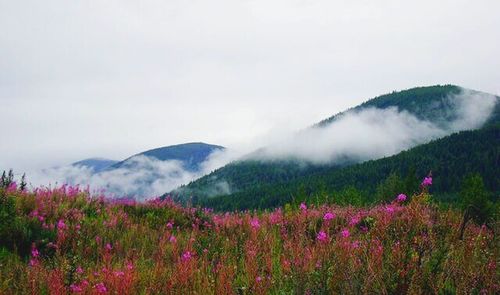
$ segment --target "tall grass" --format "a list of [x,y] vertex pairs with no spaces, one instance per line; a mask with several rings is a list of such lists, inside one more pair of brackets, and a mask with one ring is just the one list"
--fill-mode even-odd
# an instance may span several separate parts
[[439,209],[429,202],[429,195],[425,192],[407,199],[400,196],[391,203],[363,208],[328,205],[278,209],[267,212],[214,213],[207,209],[182,207],[170,200],[136,203],[128,201],[108,201],[101,197],[92,197],[89,192],[75,187],[63,186],[55,189],[41,188],[31,192],[8,189],[0,191],[1,202],[0,219],[0,294],[64,294],[71,293],[94,294],[106,293],[113,294],[406,294],[494,294],[500,292],[498,263],[499,257],[498,237],[486,227],[469,222],[462,240],[457,237],[462,213],[453,209]]

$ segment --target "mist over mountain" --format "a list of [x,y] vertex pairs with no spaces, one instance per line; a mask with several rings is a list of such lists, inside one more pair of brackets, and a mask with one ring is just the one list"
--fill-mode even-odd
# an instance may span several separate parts
[[268,184],[289,182],[299,177],[321,173],[326,170],[336,169],[369,160],[390,156],[411,148],[462,130],[471,130],[491,125],[498,121],[499,107],[499,98],[493,95],[451,85],[414,88],[377,97],[344,112],[331,117],[297,133],[280,137],[275,141],[269,143],[264,147],[197,180],[170,193],[181,199],[195,197],[195,199],[232,194],[256,188]]
[[216,151],[223,151],[225,148],[221,146],[197,142],[192,143],[188,143],[169,146],[153,149],[134,155],[124,160],[114,164],[109,168],[113,169],[126,168],[132,169],[136,161],[133,161],[134,158],[142,156],[161,161],[178,161],[182,163],[183,168],[189,171],[194,172],[198,171],[201,167],[201,164],[206,161],[210,154]]
[[141,200],[154,197],[199,177],[213,170],[223,156],[224,147],[198,142],[162,147],[139,153],[119,162],[100,158],[93,158],[80,161],[69,165],[50,168],[28,175],[33,184],[45,184],[66,183],[76,185],[88,186],[92,189],[101,190],[110,198],[131,197]]
[[72,166],[79,167],[83,167],[90,168],[95,173],[100,172],[104,170],[117,163],[118,163],[118,161],[102,158],[91,158],[83,160],[71,164]]
[[169,192],[176,197],[183,200],[193,197],[198,199],[242,193],[268,185],[288,182],[363,162],[393,155],[411,148],[462,130],[476,129],[499,122],[499,98],[490,94],[449,85],[441,86],[420,87],[379,96],[351,109],[333,116],[299,132],[270,134],[267,141],[254,142],[250,147],[250,153],[199,142],[187,143],[148,150],[119,161],[97,158],[86,159],[69,165],[46,169],[36,174],[28,175],[33,184],[63,183],[87,185],[94,189],[103,189],[109,197],[133,197],[139,199],[151,198]]
[[[210,198],[200,198],[194,193],[194,201],[201,205],[218,210],[240,210],[272,208],[282,206],[288,203],[313,202],[331,202],[341,205],[366,205],[380,201],[380,196],[390,200],[400,193],[411,195],[418,191],[420,180],[431,171],[433,176],[433,184],[431,192],[435,200],[456,203],[464,178],[473,173],[481,175],[488,191],[492,192],[492,201],[497,201],[500,193],[500,149],[500,124],[496,123],[477,130],[462,131],[415,147],[392,156],[352,165],[311,167],[292,179],[264,180],[260,183],[243,190]],[[388,190],[386,183],[390,183]],[[381,191],[381,187],[386,189]]]

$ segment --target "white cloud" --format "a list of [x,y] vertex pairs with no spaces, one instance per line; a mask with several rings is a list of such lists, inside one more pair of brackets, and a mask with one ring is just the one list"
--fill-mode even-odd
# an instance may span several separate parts
[[[449,108],[446,116],[454,119],[448,122],[437,124],[425,120],[421,120],[406,111],[401,111],[394,107],[386,109],[367,108],[359,111],[349,111],[327,126],[310,128],[298,132],[284,131],[274,131],[254,142],[243,145],[235,149],[217,150],[210,154],[200,166],[199,171],[193,172],[184,169],[181,161],[162,161],[144,156],[136,156],[129,159],[127,164],[117,169],[112,169],[95,174],[89,168],[83,167],[65,166],[47,169],[28,174],[28,178],[33,186],[60,183],[88,185],[93,189],[104,189],[108,195],[117,197],[134,196],[138,199],[152,198],[161,195],[211,172],[235,160],[243,158],[257,159],[264,161],[289,158],[293,158],[316,164],[335,163],[344,159],[363,161],[392,155],[417,145],[458,131],[479,128],[488,119],[496,103],[499,103],[497,97],[483,93],[462,90],[460,94],[447,97],[446,103]],[[223,178],[212,188],[218,194],[231,192],[229,185]],[[258,152],[252,152],[261,147],[266,147]]]
[[[344,158],[355,159],[361,161],[389,156],[423,143],[459,131],[480,128],[491,114],[498,98],[492,95],[467,90],[463,90],[458,94],[447,98],[450,116],[452,120],[442,125],[419,119],[406,111],[401,111],[394,107],[384,109],[368,108],[357,111],[351,111],[344,114],[337,120],[327,126],[307,129],[297,134],[293,134],[272,143],[259,153],[254,153],[253,157],[264,160],[286,158],[294,158],[318,164],[327,163],[334,163]],[[435,119],[439,122],[440,118]]]

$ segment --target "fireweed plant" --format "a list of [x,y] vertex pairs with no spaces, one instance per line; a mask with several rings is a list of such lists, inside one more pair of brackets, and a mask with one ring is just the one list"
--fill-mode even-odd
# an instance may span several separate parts
[[77,187],[39,188],[32,191],[18,189],[14,184],[0,191],[0,235],[0,294],[9,294],[290,294],[496,294],[500,292],[498,262],[499,254],[498,239],[490,228],[469,222],[461,240],[458,236],[462,213],[454,209],[439,209],[431,203],[427,188],[433,183],[430,176],[422,180],[422,193],[412,196],[398,195],[389,203],[366,207],[303,204],[267,211],[216,213],[208,209],[183,207],[168,199],[139,203],[121,200],[105,200]]

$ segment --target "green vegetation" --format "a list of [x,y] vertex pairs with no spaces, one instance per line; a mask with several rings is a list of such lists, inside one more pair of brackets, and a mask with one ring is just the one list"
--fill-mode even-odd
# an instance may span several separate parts
[[199,200],[200,204],[220,210],[249,209],[256,208],[270,208],[283,205],[290,202],[298,202],[306,200],[313,201],[317,199],[335,202],[335,198],[347,188],[353,187],[359,190],[358,196],[362,197],[362,203],[367,204],[393,197],[398,191],[411,194],[418,188],[418,180],[432,170],[434,178],[434,183],[432,191],[438,201],[456,201],[464,177],[471,173],[478,173],[483,177],[486,189],[492,192],[492,201],[497,200],[500,186],[499,180],[500,170],[500,124],[479,130],[461,132],[414,148],[393,156],[350,166],[342,168],[334,167],[329,169],[323,168],[315,173],[297,178],[291,181],[270,183],[266,180],[261,180],[262,185],[228,195],[202,199]]
[[[352,203],[360,202],[364,204],[385,201],[399,191],[411,194],[417,190],[419,184],[417,179],[432,171],[435,176],[436,184],[432,189],[438,200],[445,201],[456,201],[463,177],[471,173],[479,173],[484,179],[486,188],[493,193],[493,197],[498,196],[499,150],[500,103],[497,103],[492,115],[481,130],[463,132],[419,146],[391,157],[357,164],[355,159],[348,159],[334,165],[314,165],[296,160],[281,160],[269,161],[243,160],[231,163],[169,194],[178,200],[222,210],[270,208],[307,199],[314,202],[322,200],[346,203],[340,195],[345,194],[346,189],[356,190]],[[369,107],[385,108],[392,107],[407,111],[421,119],[425,119],[438,125],[445,125],[454,119],[457,114],[449,110],[454,107],[449,97],[460,93],[461,88],[453,85],[420,87],[384,95],[372,99],[348,111],[354,111]],[[323,126],[336,120],[342,114],[338,114],[319,123],[315,126]]]
[[[498,236],[494,230],[471,221],[464,226],[461,239],[457,236],[461,228],[462,212],[454,208],[439,208],[430,203],[427,188],[412,196],[401,196],[387,204],[363,207],[328,205],[315,206],[302,204],[298,206],[288,205],[270,212],[215,213],[205,209],[180,206],[170,200],[136,203],[123,200],[105,200],[73,187],[64,186],[52,189],[40,188],[32,192],[11,187],[0,189],[0,210],[2,218],[0,225],[0,294],[303,294],[496,294],[500,293],[498,265]],[[464,184],[464,200],[469,200],[470,194],[483,193],[480,182],[476,175]],[[358,193],[349,188],[344,192],[352,197]]]

